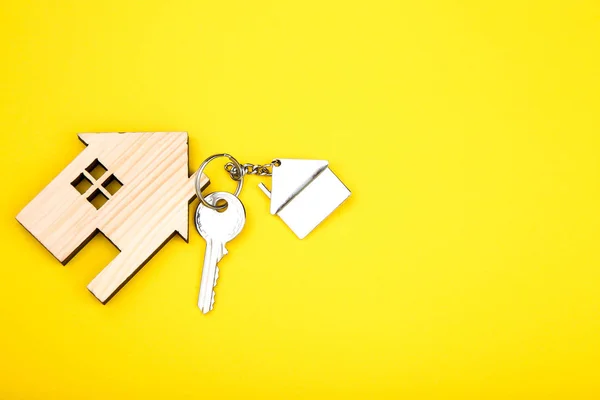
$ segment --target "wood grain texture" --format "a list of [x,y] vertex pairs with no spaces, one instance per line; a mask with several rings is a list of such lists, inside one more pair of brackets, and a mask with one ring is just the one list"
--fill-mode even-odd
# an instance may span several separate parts
[[[61,263],[66,264],[97,232],[101,232],[122,252],[91,281],[88,288],[102,303],[106,303],[176,232],[187,242],[189,232],[188,219],[188,204],[195,196],[194,180],[196,175],[189,176],[188,157],[188,136],[186,132],[136,132],[132,133],[91,133],[79,134],[79,138],[88,146],[18,214],[17,220],[51,252]],[[92,185],[81,194],[76,187],[79,180],[88,180]],[[91,199],[95,196],[105,196],[106,202],[97,209]],[[96,179],[90,172],[95,165],[107,170]],[[111,195],[108,182],[116,182],[122,185]],[[201,180],[203,189],[210,181],[204,175]]]

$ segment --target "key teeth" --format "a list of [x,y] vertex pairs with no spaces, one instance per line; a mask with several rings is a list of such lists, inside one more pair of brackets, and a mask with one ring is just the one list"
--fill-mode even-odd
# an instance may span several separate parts
[[[215,292],[216,291],[212,290],[211,301],[209,309],[209,311],[212,311],[214,306],[215,300]],[[219,269],[217,265],[215,268],[215,276],[213,285],[213,289],[216,286],[219,272]]]

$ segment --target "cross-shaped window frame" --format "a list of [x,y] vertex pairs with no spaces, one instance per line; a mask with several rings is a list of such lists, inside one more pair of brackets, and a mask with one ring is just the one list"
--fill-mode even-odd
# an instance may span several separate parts
[[[71,185],[93,205],[98,210],[112,198],[124,184],[112,173],[96,158],[90,165],[71,182]],[[94,175],[98,175],[98,172],[100,172],[99,176],[95,177]]]

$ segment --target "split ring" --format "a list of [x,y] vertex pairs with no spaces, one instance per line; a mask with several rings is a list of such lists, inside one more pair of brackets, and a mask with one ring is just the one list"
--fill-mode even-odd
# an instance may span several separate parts
[[[209,204],[204,197],[201,192],[200,180],[204,169],[210,162],[217,158],[224,157],[228,158],[233,165],[238,171],[242,171],[242,167],[240,163],[232,156],[226,153],[216,154],[206,159],[201,165],[197,172],[195,183],[196,194],[203,205],[211,209],[216,210],[222,210],[227,206],[225,205],[218,206]],[[238,181],[236,191],[232,194],[238,198],[243,185],[243,173]]]

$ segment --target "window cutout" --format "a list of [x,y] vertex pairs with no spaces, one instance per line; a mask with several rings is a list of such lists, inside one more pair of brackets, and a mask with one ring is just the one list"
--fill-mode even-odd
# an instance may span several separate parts
[[96,209],[100,209],[108,200],[108,198],[99,190],[101,189],[97,189],[92,192],[92,193],[87,199]]
[[103,182],[102,186],[109,192],[111,196],[114,196],[117,191],[123,186],[121,182],[113,175],[112,174]]
[[99,159],[95,159],[86,169],[94,179],[99,180],[107,171],[107,169],[97,160]]
[[80,194],[84,194],[92,185],[92,182],[91,182],[87,179],[83,173],[82,172],[72,183],[71,181],[71,185],[77,189]]

